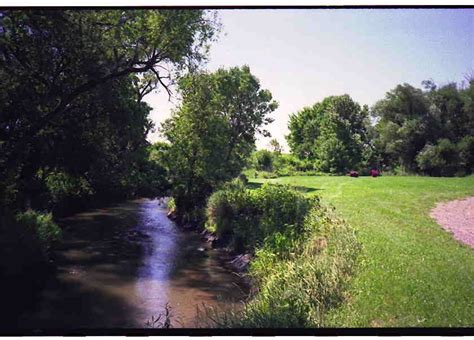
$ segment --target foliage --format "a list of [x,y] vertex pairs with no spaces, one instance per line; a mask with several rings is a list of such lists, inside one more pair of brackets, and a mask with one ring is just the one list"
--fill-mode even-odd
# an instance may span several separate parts
[[60,11],[0,11],[1,40],[0,75],[3,80],[0,89],[0,161],[1,169],[0,192],[1,200],[15,209],[32,206],[40,209],[47,208],[60,212],[86,202],[103,201],[110,197],[117,199],[139,194],[151,196],[165,187],[163,168],[155,162],[148,160],[146,136],[152,125],[148,118],[150,107],[141,101],[142,96],[162,81],[164,66],[183,68],[187,63],[198,64],[204,56],[202,48],[213,36],[216,24],[201,11]]
[[456,144],[452,143],[448,138],[441,139],[434,145],[428,143],[418,154],[416,157],[417,164],[421,171],[433,176],[444,176],[465,175],[467,171],[468,173],[473,171],[472,167],[474,154],[474,136],[466,136]]
[[182,97],[182,104],[162,126],[162,132],[170,144],[168,161],[169,173],[172,186],[172,194],[176,201],[178,217],[184,221],[202,221],[206,200],[215,188],[239,174],[255,145],[255,133],[267,133],[261,128],[272,120],[267,117],[277,106],[268,90],[261,89],[258,79],[250,73],[250,69],[245,66],[241,68],[221,69],[213,73],[196,73],[180,79],[179,86]]
[[315,168],[324,172],[335,173],[343,173],[349,170],[357,168],[363,160],[364,150],[371,147],[367,137],[370,124],[368,117],[368,110],[367,106],[361,107],[347,95],[327,97],[321,102],[291,115],[288,127],[290,132],[287,138],[292,153],[302,160],[308,160],[314,163]]
[[176,204],[174,198],[171,197],[167,202],[167,207],[170,211],[174,211],[176,208]]
[[[474,130],[474,81],[470,80],[467,85],[459,85],[452,83],[439,87],[432,81],[423,82],[424,90],[416,88],[408,84],[399,85],[387,93],[384,99],[377,102],[371,109],[373,125],[369,120],[367,106],[361,107],[347,95],[329,97],[290,116],[288,141],[292,154],[302,160],[311,162],[316,169],[326,173],[341,174],[353,169],[367,175],[371,168],[380,168],[395,173],[423,173],[440,176],[464,175],[472,172],[470,143],[468,138],[458,145],[463,138],[471,136]],[[449,156],[449,150],[457,154]]]
[[456,145],[452,143],[449,139],[441,139],[434,145],[427,144],[418,154],[416,158],[416,162],[421,170],[426,172],[431,175],[453,176],[458,168],[460,160],[459,159]]
[[283,176],[288,176],[307,173],[307,174],[314,175],[318,173],[314,170],[314,164],[310,161],[306,160],[302,160],[291,154],[287,154],[273,151],[273,152],[264,149],[255,151],[250,158],[250,159],[246,172],[252,177],[271,178],[275,178]]
[[52,204],[56,204],[65,201],[70,197],[74,198],[87,197],[93,194],[93,190],[90,185],[88,181],[83,177],[74,177],[64,172],[51,171],[46,177],[45,180],[46,187],[51,197]]
[[328,210],[316,204],[309,212],[304,224],[305,233],[298,241],[287,239],[280,240],[278,244],[283,242],[284,246],[267,246],[258,251],[256,257],[251,266],[250,275],[259,281],[259,289],[257,294],[244,309],[243,318],[239,322],[241,327],[323,327],[328,325],[326,318],[327,313],[341,304],[347,296],[346,292],[349,282],[354,271],[355,263],[360,248],[353,230],[343,221],[337,218]]
[[274,158],[273,153],[267,150],[263,149],[264,150],[259,150],[254,153],[253,156],[255,160],[255,168],[258,170],[271,172],[273,170],[273,166]]
[[283,152],[283,148],[276,138],[274,138],[270,140],[269,144],[272,152],[276,154],[281,154]]
[[456,174],[464,174],[472,172],[471,161],[461,161],[461,158],[470,160],[472,153],[468,146],[470,142],[466,139],[461,143],[462,138],[469,138],[474,130],[474,112],[472,106],[474,81],[470,81],[468,87],[460,87],[453,83],[438,88],[432,81],[424,82],[426,92],[407,84],[400,85],[387,93],[385,98],[377,103],[372,110],[372,115],[377,119],[375,145],[380,155],[381,162],[386,169],[400,168],[410,173],[421,172],[438,176],[452,176]]
[[50,248],[53,242],[60,240],[62,235],[61,229],[57,226],[53,220],[51,213],[47,214],[43,214],[32,210],[28,210],[17,214],[16,218],[17,222],[27,227],[31,231],[36,234],[43,252],[46,253]]
[[293,233],[301,233],[304,217],[312,202],[304,197],[301,193],[283,186],[264,185],[260,188],[253,190],[247,189],[242,183],[234,182],[226,185],[221,189],[215,192],[209,198],[206,212],[207,218],[206,226],[208,230],[214,232],[220,237],[229,239],[232,247],[239,251],[254,251],[256,247],[260,246],[267,237],[271,238],[278,234],[285,235]]
[[[220,27],[214,17],[201,10],[91,10],[85,11],[63,10],[0,10],[0,113],[0,200],[14,209],[23,209],[31,204],[39,209],[48,208],[60,192],[53,192],[51,201],[42,197],[47,189],[45,180],[57,173],[65,174],[72,182],[88,183],[99,200],[110,196],[121,198],[134,194],[144,188],[143,182],[147,176],[140,173],[143,168],[151,174],[159,171],[146,162],[146,136],[152,125],[148,118],[150,107],[141,101],[143,96],[159,86],[167,86],[166,81],[172,81],[177,73],[196,68],[205,58],[208,45]],[[62,197],[66,194],[62,186]]]
[[249,242],[258,241],[257,236],[257,230],[256,226],[258,222],[259,211],[257,206],[256,197],[248,190],[242,182],[237,179],[232,182],[228,183],[220,190],[216,191],[209,197],[206,210],[206,229],[216,234],[219,238],[228,240],[232,247],[239,251],[250,247]]
[[211,195],[208,204],[208,227],[219,235],[223,233],[232,234],[234,247],[240,243],[246,246],[237,251],[249,250],[255,252],[255,258],[252,262],[249,274],[257,290],[256,294],[244,307],[243,311],[230,317],[222,316],[217,318],[218,326],[225,327],[318,327],[325,326],[325,314],[344,300],[348,282],[352,274],[359,248],[354,231],[343,221],[337,218],[332,211],[322,206],[317,198],[306,198],[300,193],[285,186],[264,184],[261,188],[250,190],[237,183],[233,183]]
[[464,137],[458,142],[457,147],[459,154],[461,167],[465,169],[467,173],[474,173],[474,136],[470,135]]
[[23,288],[17,291],[18,287],[23,287],[27,290],[34,290],[44,279],[50,267],[50,246],[61,237],[60,231],[48,215],[39,213],[35,211],[28,211],[21,213],[16,213],[9,210],[4,206],[0,206],[0,280],[3,286],[8,290],[4,296],[2,301],[15,307],[12,312],[20,310],[25,307],[23,299],[25,292]]
[[427,116],[428,108],[428,104],[422,91],[407,84],[399,85],[393,90],[386,94],[386,99],[378,102],[372,110],[372,114],[379,119],[376,128],[379,134],[378,147],[385,156],[385,162],[391,164],[397,162],[409,171],[414,171],[416,167],[414,160],[417,153],[424,147],[425,143],[424,135],[426,135],[428,124],[423,120]]

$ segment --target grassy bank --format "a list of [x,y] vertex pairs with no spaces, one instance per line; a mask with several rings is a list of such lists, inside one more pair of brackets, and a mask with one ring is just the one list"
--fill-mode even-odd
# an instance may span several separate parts
[[474,250],[455,241],[450,234],[441,229],[429,216],[429,211],[438,202],[474,195],[474,176],[461,178],[405,177],[362,177],[358,178],[326,176],[316,177],[299,176],[274,179],[252,179],[253,183],[265,182],[287,184],[297,187],[308,195],[318,194],[325,201],[334,204],[339,214],[358,230],[358,238],[363,247],[350,291],[351,301],[331,313],[332,324],[341,327],[426,327],[473,326],[474,319]]
[[209,319],[217,321],[211,327],[228,327],[232,328],[319,327],[327,326],[329,312],[340,305],[346,299],[348,283],[351,279],[360,247],[354,230],[343,221],[335,216],[333,210],[321,205],[319,199],[309,197],[287,186],[263,185],[257,189],[248,189],[242,181],[238,180],[227,184],[208,199],[206,229],[213,233],[229,248],[253,256],[248,273],[254,292],[241,311],[234,315],[221,314]]

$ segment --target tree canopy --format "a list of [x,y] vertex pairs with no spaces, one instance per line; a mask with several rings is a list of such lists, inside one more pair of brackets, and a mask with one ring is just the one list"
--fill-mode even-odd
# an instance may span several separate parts
[[321,102],[315,104],[311,107],[307,107],[296,113],[291,115],[288,127],[291,133],[286,137],[292,153],[301,159],[311,160],[317,169],[325,172],[340,173],[358,167],[363,158],[364,149],[369,147],[367,136],[367,131],[370,126],[367,106],[362,107],[347,95],[327,97]]
[[50,174],[59,172],[82,179],[78,183],[86,183],[99,193],[105,188],[126,192],[141,165],[140,159],[146,159],[146,134],[153,125],[148,118],[150,107],[140,100],[156,87],[167,88],[180,72],[197,68],[205,58],[208,46],[219,29],[219,25],[215,17],[201,10],[15,10],[0,10],[0,17],[0,139],[0,195],[3,201],[22,205],[39,195]]
[[311,162],[316,170],[332,173],[342,173],[351,169],[367,170],[374,167],[397,172],[419,173],[442,176],[465,175],[473,172],[474,144],[474,80],[462,84],[450,83],[440,87],[432,81],[423,81],[424,90],[408,84],[401,84],[386,93],[385,98],[379,101],[369,110],[367,106],[361,107],[347,95],[328,97],[321,102],[290,115],[289,126],[290,133],[287,138],[292,154],[302,160]]
[[385,166],[393,169],[398,167],[410,172],[421,172],[433,175],[453,176],[457,173],[464,174],[472,172],[473,168],[472,158],[474,154],[474,112],[472,104],[474,100],[474,81],[471,80],[468,85],[462,86],[452,83],[439,87],[431,81],[424,82],[425,90],[415,88],[407,84],[400,85],[387,93],[385,98],[376,103],[372,110],[372,114],[377,121],[375,128],[377,132],[376,146]]
[[[220,69],[213,73],[202,72],[189,75],[180,80],[179,87],[183,102],[170,118],[162,126],[162,133],[170,143],[169,158],[170,177],[173,193],[178,211],[190,213],[199,212],[198,207],[204,207],[207,198],[218,185],[238,175],[255,147],[256,133],[269,134],[262,128],[273,120],[268,116],[277,106],[269,91],[261,88],[258,79],[251,74],[249,66]],[[187,216],[191,220],[197,220],[200,216]]]

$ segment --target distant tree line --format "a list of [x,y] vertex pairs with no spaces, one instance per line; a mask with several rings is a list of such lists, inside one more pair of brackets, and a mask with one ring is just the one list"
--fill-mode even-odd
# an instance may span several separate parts
[[399,85],[388,93],[370,109],[366,106],[361,107],[347,95],[329,97],[290,116],[288,142],[292,154],[315,170],[330,173],[344,173],[350,170],[368,171],[373,168],[399,173],[417,173],[436,176],[450,176],[471,174],[474,170],[474,79],[465,84],[452,83],[439,87],[431,81],[424,81],[422,90],[407,84]]

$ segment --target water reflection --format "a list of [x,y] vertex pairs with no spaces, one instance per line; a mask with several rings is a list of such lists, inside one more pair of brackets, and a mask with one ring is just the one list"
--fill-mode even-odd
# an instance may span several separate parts
[[137,275],[140,279],[136,283],[137,304],[142,307],[140,313],[134,317],[139,320],[146,320],[153,315],[155,316],[164,312],[164,307],[169,300],[169,277],[172,269],[175,265],[175,258],[177,251],[176,247],[179,240],[178,232],[175,225],[166,217],[166,209],[158,204],[154,199],[150,201],[145,201],[141,207],[140,218],[138,225],[149,237],[144,244],[144,260],[138,271]]
[[19,320],[20,328],[101,328],[144,327],[148,320],[162,312],[166,303],[171,304],[174,327],[195,327],[196,307],[203,304],[229,306],[243,297],[240,279],[222,266],[223,254],[216,250],[198,251],[199,247],[207,247],[195,233],[182,232],[166,216],[165,208],[159,205],[157,200],[139,199],[106,209],[102,209],[75,215],[61,222],[64,230],[64,241],[54,255],[58,265],[58,272],[47,284],[44,290],[40,293],[34,309],[26,312]]

